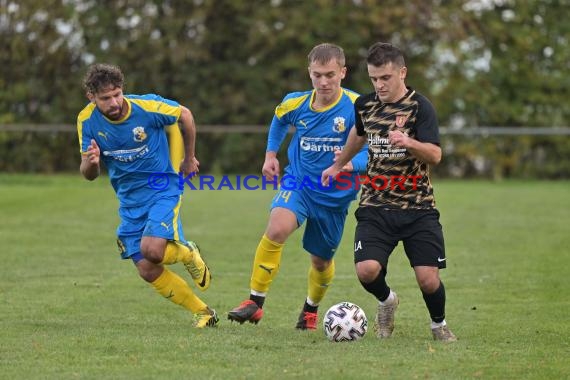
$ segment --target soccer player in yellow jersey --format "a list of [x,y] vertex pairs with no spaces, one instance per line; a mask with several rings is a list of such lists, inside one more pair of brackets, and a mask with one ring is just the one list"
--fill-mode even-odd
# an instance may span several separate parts
[[189,109],[175,102],[153,94],[145,95],[123,95],[124,76],[118,67],[105,64],[95,64],[89,68],[84,80],[84,86],[90,103],[78,114],[77,127],[82,158],[80,171],[87,180],[93,180],[100,175],[101,161],[106,166],[111,184],[119,201],[120,224],[117,230],[117,240],[122,258],[132,260],[142,278],[153,286],[157,292],[170,301],[180,305],[195,315],[197,328],[215,326],[218,321],[216,313],[197,297],[186,281],[165,266],[179,262],[185,266],[198,288],[205,291],[209,286],[211,277],[209,269],[202,259],[198,247],[194,242],[185,240],[180,219],[180,208],[183,189],[179,187],[178,175],[171,163],[165,128],[176,123],[181,129],[184,148],[184,157],[178,169],[185,175],[197,172],[199,163],[195,157],[195,125],[193,116]]
[[[321,172],[333,162],[337,154],[343,148],[347,138],[354,125],[354,102],[358,94],[340,86],[346,72],[344,51],[338,46],[326,43],[315,46],[308,56],[308,72],[313,86],[312,90],[289,93],[276,108],[270,128],[262,173],[271,180],[280,175],[280,167],[277,154],[290,126],[295,126],[295,131],[288,149],[289,164],[285,169],[282,186],[273,199],[268,224],[255,253],[251,278],[249,298],[228,313],[228,319],[242,323],[247,322],[258,323],[264,314],[263,305],[271,283],[278,273],[283,249],[287,238],[306,221],[306,226],[303,238],[303,247],[310,255],[307,295],[296,325],[299,330],[313,330],[317,328],[317,310],[334,277],[335,269],[333,257],[341,240],[348,208],[358,191],[354,185],[355,175],[348,173],[346,178],[351,187],[340,189],[335,187],[321,188],[320,183]],[[346,171],[364,171],[366,163],[366,146],[345,168]]]

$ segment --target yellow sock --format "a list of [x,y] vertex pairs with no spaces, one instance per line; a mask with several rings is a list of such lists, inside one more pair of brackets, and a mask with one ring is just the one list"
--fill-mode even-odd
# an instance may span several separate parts
[[250,284],[251,289],[261,293],[266,293],[269,289],[270,284],[278,273],[281,256],[284,244],[271,241],[266,235],[263,235],[257,248],[255,256]]
[[329,267],[322,272],[318,271],[311,266],[309,270],[308,281],[308,296],[311,301],[317,305],[321,302],[325,295],[334,277],[335,271],[335,263],[332,259]]
[[179,276],[165,267],[163,272],[156,280],[151,283],[158,293],[172,302],[181,306],[193,313],[205,310],[208,306],[195,295],[187,283]]
[[167,265],[173,264],[179,262],[186,263],[190,262],[193,258],[193,252],[185,245],[178,242],[172,241],[168,241],[166,247],[163,259],[161,263]]

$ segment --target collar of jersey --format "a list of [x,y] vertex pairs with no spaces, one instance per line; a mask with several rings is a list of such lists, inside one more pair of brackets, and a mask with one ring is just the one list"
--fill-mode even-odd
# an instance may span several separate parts
[[335,101],[326,107],[318,110],[314,109],[312,105],[313,103],[314,98],[316,95],[316,90],[312,89],[311,96],[309,102],[309,106],[312,112],[323,112],[327,111],[335,106],[340,100],[344,92],[342,88],[341,87],[341,91],[340,90],[339,95]]

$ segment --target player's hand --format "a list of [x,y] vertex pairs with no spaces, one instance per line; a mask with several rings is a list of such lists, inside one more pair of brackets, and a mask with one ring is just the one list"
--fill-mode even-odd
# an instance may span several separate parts
[[333,165],[323,171],[321,177],[321,183],[324,187],[328,187],[331,180],[334,180],[341,171],[335,166],[337,165]]
[[408,134],[397,130],[393,131],[389,131],[389,135],[388,136],[390,144],[396,147],[401,147],[406,148],[410,146],[410,140],[412,140],[413,139],[408,136]]
[[[351,160],[349,162],[345,164],[342,168],[342,171],[351,172],[355,169],[354,168]],[[342,151],[338,149],[334,151],[334,157],[333,162],[335,162],[339,159],[338,158],[342,152]]]
[[280,167],[279,162],[277,158],[272,156],[266,156],[262,169],[262,173],[266,178],[266,179],[270,181],[274,179],[279,176],[280,172]]
[[100,161],[100,149],[94,139],[91,139],[91,144],[88,148],[86,152],[83,153],[84,157],[86,157],[89,163],[93,165],[99,165]]
[[185,157],[181,163],[179,168],[179,172],[183,173],[184,177],[186,177],[193,173],[192,177],[190,179],[192,180],[198,174],[199,170],[199,162],[195,157],[187,158]]

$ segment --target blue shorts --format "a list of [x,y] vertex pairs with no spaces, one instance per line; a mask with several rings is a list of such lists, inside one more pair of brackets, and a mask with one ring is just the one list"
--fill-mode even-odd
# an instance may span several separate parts
[[136,263],[143,258],[140,248],[141,238],[145,236],[159,237],[167,240],[178,241],[182,243],[186,243],[179,214],[182,196],[173,196],[159,199],[152,204],[139,207],[119,207],[119,214],[121,222],[117,230],[117,242],[121,256],[124,260],[130,258]]
[[280,190],[275,196],[271,204],[271,209],[278,207],[284,208],[291,211],[296,215],[298,226],[300,226],[306,221],[305,231],[303,237],[303,248],[311,254],[326,260],[332,259],[341,240],[348,209],[348,205],[339,209],[331,209],[315,203],[310,199],[310,195],[305,191],[299,190]]

